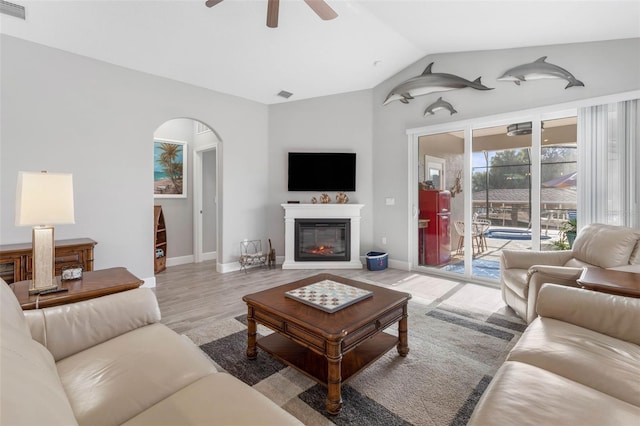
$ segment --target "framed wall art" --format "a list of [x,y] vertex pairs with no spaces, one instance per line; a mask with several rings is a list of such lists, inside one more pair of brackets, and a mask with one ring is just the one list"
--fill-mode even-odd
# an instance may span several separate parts
[[187,142],[167,139],[154,138],[154,198],[187,198]]

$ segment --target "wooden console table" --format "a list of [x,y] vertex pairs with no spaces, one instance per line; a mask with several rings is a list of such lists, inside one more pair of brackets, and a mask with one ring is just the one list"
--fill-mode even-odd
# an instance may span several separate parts
[[[0,277],[8,283],[32,279],[32,243],[20,243],[18,244],[10,244],[0,245]],[[76,239],[60,240],[55,241],[55,275],[61,275],[61,269],[66,266],[82,265],[85,272],[93,271],[94,255],[94,247],[97,243],[93,240],[88,238],[80,238]]]
[[635,273],[611,270],[599,268],[585,268],[579,279],[577,281],[583,288],[606,293],[626,296],[640,298],[640,273]]
[[21,281],[10,284],[23,310],[42,308],[73,303],[115,293],[137,288],[144,282],[132,274],[124,267],[113,268],[84,273],[82,279],[61,282],[60,277],[56,276],[59,286],[69,289],[67,291],[42,295],[28,295],[30,280]]

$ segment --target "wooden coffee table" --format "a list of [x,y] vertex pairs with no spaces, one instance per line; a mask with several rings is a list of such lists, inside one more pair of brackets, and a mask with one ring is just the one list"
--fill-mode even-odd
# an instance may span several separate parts
[[[342,407],[341,386],[395,346],[400,356],[406,356],[409,351],[407,334],[408,330],[407,304],[412,295],[329,274],[322,274],[242,297],[248,307],[248,344],[246,352],[248,359],[257,358],[257,347],[320,383],[328,388],[326,404],[327,411],[332,414],[338,414]],[[331,314],[284,296],[285,292],[324,280],[329,280],[372,291],[372,296]],[[257,322],[276,332],[257,340]],[[398,337],[382,332],[388,327],[398,321]]]
[[640,298],[640,274],[636,273],[611,270],[599,268],[585,268],[577,282],[584,288],[596,291],[625,296]]

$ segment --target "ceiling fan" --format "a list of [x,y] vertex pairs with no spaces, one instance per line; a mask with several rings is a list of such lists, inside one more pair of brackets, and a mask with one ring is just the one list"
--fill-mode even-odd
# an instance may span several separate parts
[[[323,0],[304,0],[311,9],[323,20],[330,20],[335,18],[339,15]],[[267,17],[266,25],[271,28],[278,28],[278,18],[279,4],[280,0],[268,0]],[[207,0],[205,4],[210,8],[222,2],[224,0]]]

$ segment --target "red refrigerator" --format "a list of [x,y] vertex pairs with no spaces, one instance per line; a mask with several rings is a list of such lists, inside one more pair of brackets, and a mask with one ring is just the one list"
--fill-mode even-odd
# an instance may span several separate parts
[[419,190],[419,219],[423,220],[425,219],[429,220],[428,224],[426,228],[421,228],[419,238],[420,243],[419,252],[419,263],[426,265],[439,265],[447,263],[451,260],[450,203],[450,191],[428,190]]

